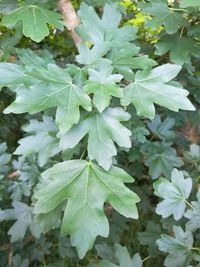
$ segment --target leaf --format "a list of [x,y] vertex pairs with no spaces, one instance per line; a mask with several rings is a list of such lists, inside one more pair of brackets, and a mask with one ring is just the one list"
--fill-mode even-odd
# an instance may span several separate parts
[[76,56],[76,59],[78,63],[86,65],[91,65],[99,61],[99,58],[101,58],[108,52],[109,48],[108,44],[100,44],[94,45],[91,49],[85,45],[82,44],[78,46],[79,55]]
[[150,3],[143,9],[144,13],[146,13],[152,16],[148,21],[147,19],[147,26],[148,26],[156,30],[159,26],[164,25],[167,33],[172,34],[177,32],[179,28],[179,26],[186,26],[187,22],[185,18],[179,13],[168,7],[166,3]]
[[[141,267],[143,266],[143,262],[139,254],[140,253],[137,253],[131,258],[127,249],[127,248],[122,246],[118,244],[117,243],[114,247],[114,255],[116,259],[117,260],[113,259],[114,262],[118,261],[117,262],[120,264],[113,264],[111,261],[113,260],[104,260],[106,259],[101,260],[98,264],[89,264],[89,266],[88,267],[127,267]],[[112,250],[109,252],[112,253]],[[110,249],[110,247],[107,248]]]
[[123,247],[117,244],[116,246],[115,244],[115,253],[117,260],[118,258],[119,266],[121,267],[125,267],[123,266],[130,267],[142,267],[143,263],[143,262],[139,254],[137,253],[131,258],[128,251],[126,247]]
[[2,211],[0,215],[2,221],[3,220],[11,220],[15,219],[17,220],[10,229],[8,233],[11,237],[11,242],[15,242],[18,241],[23,240],[24,237],[28,228],[29,228],[32,234],[35,238],[39,238],[41,233],[41,231],[39,225],[35,224],[33,221],[32,212],[31,208],[24,203],[18,201],[14,201],[12,205],[13,205],[14,209],[10,209]]
[[195,40],[191,38],[183,36],[181,38],[178,33],[173,35],[166,35],[161,38],[157,44],[155,44],[156,51],[155,52],[156,55],[162,55],[168,52],[169,52],[171,62],[174,62],[179,65],[183,65],[185,63],[190,63],[191,59],[191,55],[196,57],[200,55],[199,48],[199,47]]
[[112,157],[116,155],[117,151],[114,142],[118,144],[119,146],[129,148],[131,147],[131,142],[130,138],[131,132],[119,122],[126,121],[130,119],[130,115],[121,108],[106,108],[102,113],[94,112],[82,118],[78,124],[72,127],[72,129],[63,136],[62,135],[60,143],[62,150],[63,150],[75,147],[85,135],[89,134],[88,141],[88,155],[91,160],[96,159],[99,165],[108,170],[112,163]]
[[197,201],[191,201],[192,209],[188,209],[184,215],[188,220],[189,218],[189,220],[186,224],[186,229],[193,232],[200,228],[200,189],[197,194]]
[[147,244],[148,248],[149,254],[153,256],[157,253],[158,249],[158,248],[155,242],[159,237],[161,233],[161,229],[160,225],[152,221],[148,221],[147,224],[145,231],[141,232],[138,233],[138,239],[140,243],[141,244],[146,246]]
[[188,266],[188,265],[191,260],[191,251],[193,244],[193,238],[192,233],[188,231],[184,232],[180,226],[174,226],[173,228],[174,236],[176,237],[172,237],[167,235],[161,235],[161,238],[156,241],[157,245],[158,245],[160,250],[169,254],[166,258],[164,264],[167,267],[175,267]]
[[167,84],[169,82],[181,71],[181,67],[177,65],[165,64],[154,69],[150,71],[137,71],[134,82],[129,84],[124,90],[124,99],[121,100],[122,105],[127,106],[131,103],[136,107],[137,113],[140,116],[144,116],[152,120],[155,116],[155,110],[154,103],[158,104],[167,108],[174,111],[178,111],[179,109],[188,110],[194,110],[195,108],[187,98],[188,92],[187,90],[180,88],[176,86]]
[[9,162],[11,158],[11,154],[7,153],[6,150],[7,152],[7,147],[6,143],[1,143],[0,146],[0,173],[4,173],[8,171],[8,167],[7,165]]
[[200,7],[200,3],[199,0],[181,0],[180,5],[180,7],[184,7],[182,8],[189,7]]
[[148,156],[146,160],[145,161],[145,165],[149,167],[149,175],[150,173],[152,179],[156,179],[162,174],[164,174],[166,178],[170,178],[171,172],[174,167],[180,167],[184,164],[181,158],[177,156],[176,150],[168,145],[164,143],[156,142],[153,143],[145,144],[148,155]]
[[164,121],[161,121],[161,118],[158,114],[152,122],[148,122],[147,124],[149,128],[154,135],[158,137],[162,140],[166,140],[171,139],[175,137],[175,133],[172,129],[175,123],[175,120],[172,118],[167,117]]
[[17,0],[0,0],[0,13],[7,13],[17,8]]
[[109,203],[121,214],[130,218],[137,218],[138,216],[136,205],[135,205],[139,200],[138,196],[122,184],[133,182],[132,178],[122,170],[116,167],[112,167],[108,173],[93,163],[82,160],[73,160],[60,163],[59,163],[42,173],[42,179],[45,183],[45,187],[41,185],[40,189],[34,194],[37,201],[35,205],[35,213],[38,214],[44,213],[45,214],[57,208],[58,205],[68,200],[64,214],[61,230],[62,235],[70,234],[71,236],[72,245],[76,247],[80,258],[83,258],[87,251],[92,248],[92,247],[97,235],[107,237],[109,233],[109,226],[108,221],[104,213],[103,206],[105,202]]
[[137,56],[139,52],[140,48],[136,46],[131,43],[131,44],[125,46],[127,47],[113,48],[108,54],[108,59],[110,59],[114,68],[114,70],[123,75],[125,79],[130,80],[132,80],[134,77],[133,69],[147,69],[158,64],[153,60],[149,58],[149,57],[145,55],[141,55]]
[[[3,68],[7,67],[5,81],[4,79],[4,84],[12,85],[15,83],[23,84],[16,89],[17,96],[15,101],[8,107],[4,111],[5,114],[13,112],[18,114],[26,112],[33,114],[47,109],[53,107],[57,107],[56,122],[62,134],[68,131],[74,123],[78,123],[80,115],[79,108],[80,104],[84,108],[89,111],[91,110],[91,104],[90,99],[78,86],[74,84],[66,69],[62,69],[54,64],[48,64],[49,60],[42,59],[33,53],[27,54],[27,53],[21,57],[22,61],[25,65],[24,68],[12,63],[0,63],[0,73],[5,72]],[[33,63],[30,62],[31,58],[30,59],[31,54],[33,58]],[[39,63],[40,67],[37,67]]]
[[27,259],[23,260],[19,254],[16,254],[13,258],[13,267],[28,267],[29,265],[29,259]]
[[77,33],[80,35],[83,40],[88,41],[95,45],[98,44],[107,43],[110,47],[114,47],[118,46],[122,47],[124,43],[134,40],[136,36],[137,29],[128,25],[118,28],[120,22],[122,17],[119,10],[119,6],[115,4],[106,4],[104,8],[104,12],[103,13],[102,18],[99,17],[92,6],[88,6],[83,3],[78,11],[78,15],[81,21],[81,25],[76,28]]
[[123,77],[122,75],[118,74],[112,74],[113,69],[109,61],[103,60],[99,65],[97,70],[93,69],[89,69],[89,79],[86,83],[86,84],[83,88],[84,91],[88,94],[94,93],[94,103],[96,106],[99,112],[102,112],[105,108],[109,106],[111,96],[116,96],[114,97],[122,98],[123,96],[123,90],[115,83],[119,83]]
[[141,143],[145,143],[147,141],[146,136],[148,136],[150,134],[148,130],[144,127],[143,126],[140,126],[136,127],[136,128],[132,130],[132,137],[133,141]]
[[186,151],[184,154],[184,155],[188,162],[189,161],[191,163],[197,165],[195,164],[200,164],[200,146],[196,144],[191,144],[190,147],[190,151]]
[[33,41],[40,42],[45,37],[49,35],[49,30],[47,24],[53,25],[54,26],[61,30],[62,30],[64,25],[62,21],[61,22],[62,17],[59,13],[45,9],[45,8],[33,4],[31,5],[23,5],[11,12],[4,16],[2,22],[4,26],[11,27],[15,26],[18,22],[22,22],[23,28],[23,33],[26,37],[30,37]]
[[191,192],[192,186],[192,178],[186,178],[185,180],[182,172],[177,170],[178,169],[173,169],[171,177],[171,182],[166,179],[162,177],[157,181],[153,183],[154,189],[154,194],[161,198],[165,199],[157,205],[156,209],[156,213],[160,215],[164,218],[171,216],[169,215],[173,215],[174,219],[177,220],[181,219],[185,211],[186,207],[186,201],[189,196]]
[[38,162],[39,166],[43,166],[47,163],[50,158],[56,155],[60,152],[59,144],[59,140],[56,136],[58,129],[56,126],[52,117],[44,116],[43,117],[43,122],[41,122],[37,120],[30,120],[29,124],[24,126],[23,129],[26,132],[33,135],[31,135],[23,138],[18,141],[19,145],[14,154],[19,155],[28,156],[34,153],[38,153]]

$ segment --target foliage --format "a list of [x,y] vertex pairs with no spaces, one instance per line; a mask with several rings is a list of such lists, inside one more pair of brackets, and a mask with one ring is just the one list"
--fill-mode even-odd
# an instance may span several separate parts
[[116,0],[71,0],[80,21],[75,30],[81,39],[81,43],[73,43],[73,32],[67,32],[64,18],[58,3],[63,1],[37,0],[0,0],[1,25],[0,50],[0,87],[1,91],[0,140],[0,266],[29,267],[67,267],[81,266],[88,267],[135,267],[150,266],[183,267],[200,265],[200,244],[199,240],[200,218],[200,199],[199,180],[200,176],[199,113],[200,96],[199,92],[200,50],[200,7],[199,0],[153,0],[146,1]]

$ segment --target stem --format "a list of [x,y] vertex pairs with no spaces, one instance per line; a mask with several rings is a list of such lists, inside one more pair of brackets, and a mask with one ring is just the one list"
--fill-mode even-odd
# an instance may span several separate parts
[[184,27],[182,27],[181,30],[180,34],[180,38],[181,38],[184,32]]
[[87,149],[86,147],[81,155],[80,159],[82,159],[85,154],[85,153],[87,150]]
[[177,8],[168,8],[172,11],[177,11],[188,12],[188,10],[187,9],[183,9],[179,8],[181,9]]
[[141,261],[144,262],[149,259],[150,259],[150,256],[149,256],[145,258]]
[[191,208],[193,209],[193,206],[186,200],[184,200],[187,205]]
[[70,35],[76,46],[78,46],[81,42],[82,41],[78,34],[76,33],[75,29],[79,24],[80,22],[75,10],[70,0],[58,0],[59,8],[63,16],[63,20],[66,27],[70,34]]
[[191,250],[200,251],[200,248],[198,248],[192,247]]

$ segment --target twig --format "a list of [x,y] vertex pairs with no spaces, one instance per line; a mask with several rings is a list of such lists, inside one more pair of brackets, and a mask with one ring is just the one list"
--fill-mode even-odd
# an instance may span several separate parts
[[75,10],[70,0],[59,0],[59,8],[63,16],[64,23],[71,36],[71,37],[77,47],[81,42],[82,41],[78,34],[75,32],[75,28],[79,25],[80,22]]

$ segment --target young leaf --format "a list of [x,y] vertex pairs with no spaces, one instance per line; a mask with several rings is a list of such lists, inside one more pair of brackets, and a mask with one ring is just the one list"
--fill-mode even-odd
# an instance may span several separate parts
[[187,96],[189,94],[187,90],[168,84],[180,71],[181,67],[177,65],[165,64],[154,69],[150,71],[137,71],[134,82],[129,84],[124,90],[124,99],[121,100],[122,105],[127,106],[131,103],[135,105],[137,112],[138,116],[144,116],[152,120],[155,116],[155,110],[154,103],[158,104],[167,108],[174,111],[178,111],[179,109],[188,110],[194,110],[195,108],[188,99]]
[[86,84],[83,88],[84,91],[88,94],[94,93],[94,103],[99,111],[100,112],[102,112],[105,108],[109,106],[111,96],[116,96],[114,97],[122,98],[123,96],[123,91],[116,83],[120,82],[123,77],[122,75],[118,74],[112,74],[113,68],[110,63],[109,61],[103,60],[102,60],[99,65],[97,70],[93,69],[89,69],[89,79],[86,83]]
[[189,218],[189,222],[186,223],[186,229],[193,232],[200,228],[200,189],[197,194],[197,201],[193,201],[191,202],[192,206],[192,209],[188,209],[184,215],[188,220]]
[[158,245],[160,250],[169,254],[166,258],[164,263],[166,267],[175,267],[188,266],[189,262],[191,261],[192,255],[191,249],[193,245],[193,237],[192,233],[188,231],[184,232],[180,226],[174,226],[173,228],[174,236],[176,237],[172,237],[167,235],[161,235],[161,238],[156,241],[157,245]]
[[93,163],[82,160],[72,160],[57,164],[43,173],[42,176],[45,186],[41,186],[39,190],[34,194],[37,201],[35,205],[35,214],[45,214],[57,208],[58,205],[64,202],[68,199],[62,223],[61,231],[62,235],[71,234],[72,246],[76,246],[80,258],[83,258],[87,251],[92,248],[94,242],[97,235],[108,237],[109,229],[108,221],[104,213],[103,206],[105,202],[110,203],[118,212],[127,217],[132,218],[137,218],[138,214],[136,204],[139,200],[138,196],[133,192],[123,185],[125,183],[129,183],[135,181],[131,177],[122,170],[116,167],[112,167],[108,173]]
[[60,152],[59,144],[59,140],[56,136],[58,129],[55,124],[52,118],[47,116],[43,116],[43,122],[41,122],[37,120],[30,120],[29,124],[24,126],[23,129],[26,132],[33,135],[31,135],[23,138],[18,141],[20,145],[18,147],[14,153],[14,154],[28,156],[34,153],[38,153],[38,160],[39,166],[42,166],[47,163],[48,160]]
[[179,220],[183,215],[185,211],[186,207],[186,201],[189,196],[191,192],[192,186],[192,180],[191,178],[187,178],[185,179],[182,172],[177,170],[178,169],[173,169],[171,177],[171,182],[166,179],[161,177],[160,179],[153,184],[154,188],[154,194],[161,198],[165,199],[157,205],[156,209],[156,213],[160,215],[164,218],[166,218],[170,216],[172,214],[175,220]]
[[61,137],[60,145],[63,150],[75,147],[83,137],[87,134],[89,135],[88,140],[88,155],[91,160],[96,159],[99,165],[108,170],[112,163],[112,157],[116,155],[117,151],[115,147],[114,142],[118,144],[119,146],[129,148],[131,147],[131,142],[130,138],[131,132],[119,122],[126,121],[130,119],[130,115],[121,108],[107,108],[101,113],[94,112],[90,114],[85,116],[77,125],[73,126],[71,130]]
[[26,37],[30,37],[33,41],[40,42],[45,37],[49,35],[49,30],[47,24],[53,25],[54,26],[61,30],[62,30],[64,25],[62,21],[61,22],[62,17],[59,13],[52,11],[46,9],[40,6],[35,5],[31,4],[33,5],[24,5],[20,6],[20,7],[4,16],[2,22],[4,26],[11,27],[15,26],[18,22],[22,22],[23,28],[23,33]]

